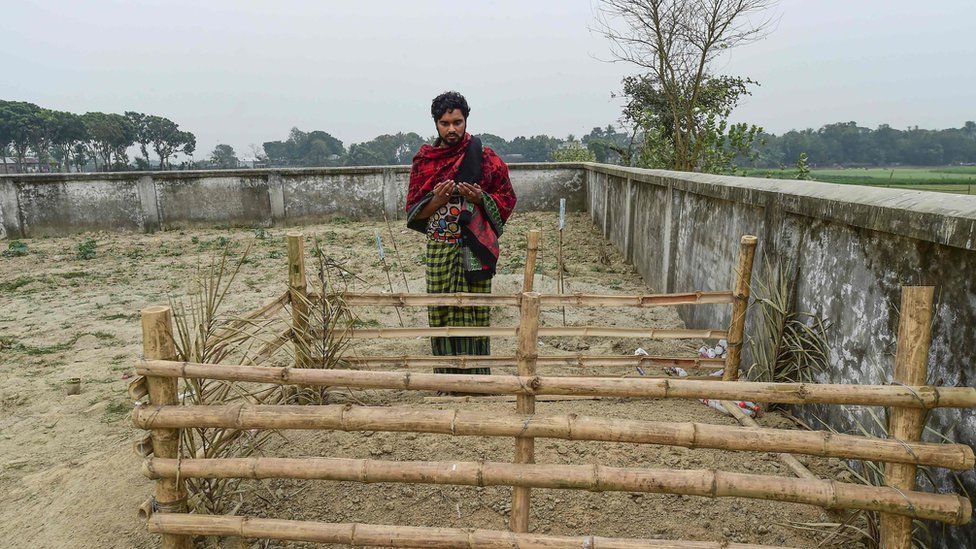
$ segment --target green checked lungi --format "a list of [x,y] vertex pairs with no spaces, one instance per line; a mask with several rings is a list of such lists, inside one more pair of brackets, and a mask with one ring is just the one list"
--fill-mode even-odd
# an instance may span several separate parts
[[[426,276],[428,293],[491,293],[491,279],[471,283],[464,277],[461,244],[437,241],[428,239],[426,250]],[[429,306],[428,311],[429,327],[457,326],[462,327],[488,327],[490,323],[490,306]],[[455,355],[490,355],[490,337],[431,337],[432,354],[436,356]],[[435,368],[434,373],[490,374],[490,368]]]

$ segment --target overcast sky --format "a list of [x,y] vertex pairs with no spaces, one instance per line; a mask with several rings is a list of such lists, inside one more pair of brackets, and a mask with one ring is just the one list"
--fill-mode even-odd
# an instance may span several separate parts
[[[623,76],[637,72],[635,67],[601,61],[609,57],[607,40],[593,32],[595,0],[393,1],[322,2],[221,0],[85,0],[4,1],[0,9],[0,99],[28,101],[59,110],[120,112],[133,110],[167,116],[197,135],[199,158],[220,142],[232,144],[241,156],[249,156],[249,144],[284,138],[291,127],[326,130],[347,144],[398,131],[434,134],[428,113],[431,97],[448,88],[463,92],[472,106],[470,130],[504,136],[582,134],[619,118],[619,101],[610,97]],[[886,122],[894,126],[955,127],[976,116],[976,0],[782,0],[778,25],[766,40],[738,49],[717,67],[722,72],[752,77],[762,84],[736,113],[736,119],[760,124],[773,133],[851,119],[870,127]]]

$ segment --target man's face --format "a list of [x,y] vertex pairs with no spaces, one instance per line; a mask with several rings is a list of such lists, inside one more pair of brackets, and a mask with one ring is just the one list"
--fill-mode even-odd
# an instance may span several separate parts
[[444,143],[448,145],[456,145],[463,137],[466,130],[466,121],[460,109],[453,109],[445,112],[436,122],[436,124],[439,136]]

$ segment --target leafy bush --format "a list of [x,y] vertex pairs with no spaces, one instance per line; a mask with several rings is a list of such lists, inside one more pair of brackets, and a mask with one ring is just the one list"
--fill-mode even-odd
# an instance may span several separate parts
[[95,259],[97,252],[97,242],[91,238],[87,238],[84,242],[80,243],[77,248],[77,258],[83,260]]
[[1,255],[4,257],[18,257],[28,255],[28,246],[20,240],[13,240],[9,242],[7,250],[3,251]]

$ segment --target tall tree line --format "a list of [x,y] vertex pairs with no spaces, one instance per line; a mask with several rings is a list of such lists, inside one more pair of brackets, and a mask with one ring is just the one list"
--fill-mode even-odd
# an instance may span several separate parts
[[177,154],[192,155],[196,146],[196,137],[190,132],[181,130],[178,124],[164,117],[129,111],[122,114],[95,112],[80,114],[43,108],[32,103],[0,100],[0,160],[6,165],[9,159],[15,163],[14,171],[24,171],[29,156],[36,156],[38,169],[45,171],[52,169],[65,172],[86,170],[90,166],[97,171],[107,171],[132,169],[127,151],[137,144],[142,156],[135,158],[135,169],[149,169],[151,165],[150,152],[156,157],[158,169],[172,169],[172,160]]
[[765,143],[754,162],[745,164],[760,167],[794,166],[802,152],[807,155],[809,164],[816,167],[834,166],[880,166],[899,165],[932,166],[976,163],[976,122],[967,121],[961,127],[938,130],[930,130],[918,128],[896,129],[885,123],[874,129],[860,126],[855,122],[842,122],[825,125],[818,129],[791,130],[779,136],[768,134],[763,136]]

